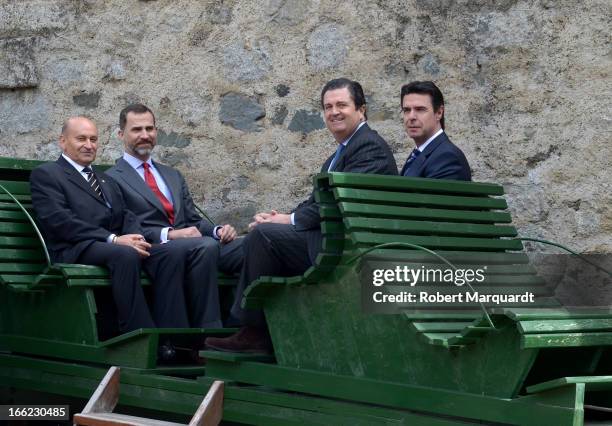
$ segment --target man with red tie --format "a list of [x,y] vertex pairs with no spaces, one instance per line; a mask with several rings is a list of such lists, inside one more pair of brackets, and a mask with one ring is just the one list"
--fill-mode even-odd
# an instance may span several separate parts
[[187,250],[185,286],[185,295],[190,315],[190,322],[193,327],[222,327],[221,321],[217,280],[218,269],[229,273],[240,270],[242,259],[241,239],[236,239],[236,230],[230,225],[213,225],[198,214],[184,178],[178,170],[151,160],[151,154],[157,142],[157,131],[154,114],[149,108],[141,104],[132,104],[122,110],[119,117],[119,138],[123,141],[125,150],[122,158],[107,172],[119,185],[128,207],[140,220],[144,236],[150,243],[166,245],[177,250]]

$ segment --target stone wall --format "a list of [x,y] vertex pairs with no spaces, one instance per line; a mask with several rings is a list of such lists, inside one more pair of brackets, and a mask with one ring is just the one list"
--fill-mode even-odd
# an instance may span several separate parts
[[611,6],[609,0],[496,0],[385,0],[367,1],[297,0],[227,1],[163,0],[0,0],[0,156],[53,159],[59,154],[56,141],[62,121],[69,115],[84,114],[96,119],[101,135],[100,162],[112,162],[122,151],[116,136],[118,113],[128,102],[142,101],[155,110],[160,131],[156,157],[184,172],[196,201],[219,221],[229,220],[243,227],[257,210],[273,208],[288,210],[308,194],[312,175],[335,147],[320,115],[319,92],[329,78],[345,76],[361,81],[368,96],[370,124],[389,141],[401,165],[411,148],[402,129],[399,108],[399,87],[414,79],[434,79],[443,90],[447,103],[447,133],[464,150],[472,165],[475,180],[504,183],[516,224],[524,235],[552,239],[586,251],[612,251],[612,165],[610,128]]

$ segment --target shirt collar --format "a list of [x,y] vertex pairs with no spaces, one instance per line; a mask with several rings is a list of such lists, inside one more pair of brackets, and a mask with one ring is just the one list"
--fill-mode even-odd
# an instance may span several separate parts
[[360,123],[354,131],[346,140],[342,142],[342,146],[343,145],[346,147],[354,135],[362,126],[366,124],[366,121],[364,121]]
[[151,166],[153,166],[152,161],[150,157],[147,161],[143,161],[131,155],[124,151],[123,158],[132,168],[137,169],[142,166],[142,164],[146,162],[147,163]]
[[77,163],[71,159],[66,155],[63,153],[62,152],[62,157],[70,164],[80,173],[82,173],[84,168],[86,167],[90,167],[90,165],[86,166],[81,165]]
[[435,134],[430,137],[427,141],[418,147],[416,148],[421,152],[423,152],[428,145],[437,137],[441,134],[443,133],[443,129],[439,129]]

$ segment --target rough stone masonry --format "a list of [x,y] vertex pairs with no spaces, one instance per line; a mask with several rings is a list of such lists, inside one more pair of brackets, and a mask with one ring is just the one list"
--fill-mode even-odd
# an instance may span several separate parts
[[477,181],[499,182],[505,186],[515,222],[522,235],[555,240],[583,251],[612,252],[611,64],[612,3],[607,0],[455,0],[356,0],[340,2],[329,0],[148,0],[0,0],[0,155],[53,160],[59,153],[56,141],[62,120],[75,113],[94,117],[101,132],[100,162],[110,163],[121,154],[121,146],[116,137],[118,111],[128,103],[139,100],[155,110],[160,131],[156,157],[184,172],[196,201],[215,219],[245,225],[256,211],[273,207],[289,209],[309,193],[312,174],[335,148],[323,122],[319,106],[319,90],[328,79],[344,75],[362,82],[368,97],[370,124],[389,141],[401,165],[411,148],[402,129],[399,108],[399,87],[414,79],[434,79],[443,90],[447,103],[447,132],[469,157]]

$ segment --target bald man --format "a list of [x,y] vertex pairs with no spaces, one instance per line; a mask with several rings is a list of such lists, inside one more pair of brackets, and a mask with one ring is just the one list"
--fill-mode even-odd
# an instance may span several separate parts
[[[98,132],[95,124],[87,117],[72,117],[65,122],[58,143],[63,153],[57,161],[44,164],[32,171],[30,179],[33,208],[43,230],[53,262],[86,264],[104,266],[110,270],[112,293],[118,312],[120,333],[142,328],[169,327],[190,327],[182,285],[186,253],[176,250],[169,250],[160,244],[152,245],[146,242],[139,222],[135,215],[127,209],[121,192],[116,183],[101,172],[92,170],[91,165],[95,159],[98,145]],[[141,267],[153,278],[154,303],[149,311],[140,283]]]

